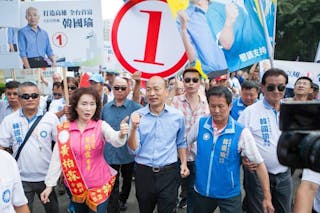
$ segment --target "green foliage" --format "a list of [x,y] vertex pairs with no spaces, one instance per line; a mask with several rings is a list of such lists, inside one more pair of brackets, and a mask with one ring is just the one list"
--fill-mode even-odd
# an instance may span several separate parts
[[[3,93],[4,93],[5,85],[5,83],[0,83],[0,95]],[[0,98],[1,98],[2,97],[0,97]]]
[[318,44],[320,40],[320,4],[319,0],[278,0],[277,15],[276,42],[275,59],[291,60],[295,60],[299,57],[299,61],[313,61],[315,56]]

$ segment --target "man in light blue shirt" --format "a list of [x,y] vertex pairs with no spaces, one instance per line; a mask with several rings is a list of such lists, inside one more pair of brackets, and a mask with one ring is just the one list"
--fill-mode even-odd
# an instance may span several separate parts
[[129,151],[135,154],[136,170],[136,195],[138,200],[140,212],[145,213],[152,212],[157,204],[158,213],[172,212],[176,205],[176,200],[178,192],[178,184],[179,180],[177,159],[179,155],[181,161],[180,172],[181,176],[185,177],[189,175],[189,171],[187,167],[186,152],[187,145],[185,139],[185,127],[183,114],[175,108],[165,105],[168,92],[165,80],[158,76],[154,76],[148,81],[146,89],[146,96],[148,100],[148,105],[138,110],[131,115],[131,128],[128,143]]
[[37,9],[33,7],[29,7],[26,11],[26,18],[28,23],[25,27],[21,28],[18,32],[18,38],[19,52],[24,68],[32,68],[49,67],[49,65],[45,59],[46,55],[50,59],[51,63],[51,66],[56,66],[55,57],[53,53],[47,32],[38,26],[39,21],[40,17]]
[[[104,149],[104,155],[105,159],[109,165],[113,168],[118,171],[117,177],[109,200],[108,207],[108,212],[119,212],[119,209],[123,211],[127,209],[127,205],[126,203],[130,193],[133,173],[134,163],[134,155],[129,154],[128,150],[127,145],[122,146],[117,148],[106,142]],[[104,105],[102,112],[102,119],[108,123],[114,130],[119,130],[121,121],[128,116],[133,112],[141,108],[141,105],[127,98],[130,91],[128,79],[116,77],[114,81],[113,86],[114,99],[110,102]],[[122,179],[121,192],[119,192],[120,174],[121,172]]]
[[206,17],[206,13],[208,9],[209,5],[209,0],[190,0],[190,4],[186,10],[178,13],[178,18],[177,22],[180,29],[182,40],[184,44],[190,63],[195,63],[196,59],[200,60],[203,71],[211,78],[221,75],[226,73],[228,68],[226,60],[224,54],[222,50],[218,45],[217,39],[212,36]]

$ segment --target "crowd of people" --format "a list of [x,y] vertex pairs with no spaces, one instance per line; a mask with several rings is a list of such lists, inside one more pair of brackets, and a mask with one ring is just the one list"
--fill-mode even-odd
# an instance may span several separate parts
[[[303,76],[297,79],[293,87],[294,97],[284,97],[289,76],[282,70],[273,68],[264,73],[259,84],[259,77],[251,80],[241,78],[238,74],[222,75],[205,83],[197,69],[191,67],[185,69],[181,76],[166,80],[156,75],[147,81],[144,100],[140,97],[140,73],[108,76],[110,81],[99,73],[91,74],[88,87],[80,87],[76,78],[70,77],[63,79],[56,72],[52,77],[52,95],[42,104],[40,91],[35,83],[11,81],[6,83],[5,94],[6,100],[0,102],[0,146],[16,159],[1,151],[1,168],[11,164],[12,176],[4,175],[5,183],[0,182],[2,208],[8,212],[29,212],[33,207],[34,195],[39,195],[46,212],[59,212],[58,196],[53,188],[60,182],[65,188],[70,199],[69,212],[120,212],[128,209],[127,202],[131,189],[132,179],[135,179],[136,196],[140,212],[152,212],[156,207],[158,212],[172,212],[177,208],[186,208],[186,212],[213,212],[217,207],[224,212],[291,212],[293,205],[297,213],[313,207],[317,211],[318,205],[311,205],[319,185],[318,174],[309,170],[304,171],[301,185],[298,190],[294,204],[293,197],[291,169],[280,164],[277,158],[276,149],[281,132],[279,128],[279,111],[281,102],[300,101],[316,101],[318,96],[317,86],[309,77]],[[245,191],[245,197],[242,204],[240,174],[241,164],[244,171],[243,187]],[[110,85],[112,96],[106,94],[103,89],[106,82]],[[64,93],[64,79],[67,83],[68,101]],[[307,192],[313,196],[304,197]]]
[[[59,205],[55,188],[60,183],[70,197],[69,212],[81,212],[115,213],[128,210],[127,202],[134,177],[137,202],[141,213],[152,213],[156,207],[158,213],[173,213],[177,208],[185,208],[188,213],[196,212],[205,213],[212,212],[219,207],[220,212],[291,212],[293,206],[295,212],[320,212],[319,174],[309,170],[303,170],[302,181],[293,204],[292,170],[280,164],[277,157],[277,145],[281,132],[279,128],[280,103],[295,101],[316,101],[319,97],[319,86],[306,76],[299,77],[294,84],[293,97],[286,96],[288,77],[285,71],[273,67],[261,75],[255,64],[249,71],[240,71],[227,74],[226,60],[221,63],[202,63],[205,69],[218,71],[207,80],[202,79],[200,71],[193,67],[186,68],[181,75],[166,80],[158,76],[151,77],[142,90],[140,71],[133,74],[108,71],[106,76],[96,73],[90,75],[88,87],[80,87],[77,79],[73,77],[61,78],[58,73],[53,73],[52,85],[47,83],[53,94],[42,100],[40,90],[34,82],[8,81],[5,86],[5,100],[0,101],[0,149],[0,170],[9,172],[0,173],[0,212],[19,212],[26,213],[32,210],[35,194],[39,197],[47,213],[59,212]],[[38,26],[39,16],[36,9],[32,7],[26,10],[27,26],[18,31],[19,50],[24,68],[57,66],[46,32]],[[196,36],[199,30],[209,32],[210,26],[188,20],[187,15],[202,19],[209,8],[208,1],[202,0],[202,11],[191,5],[184,13],[179,13],[179,25],[190,62],[197,60],[214,62],[203,55],[207,43],[199,42],[195,49],[189,39]],[[243,184],[240,178],[241,166],[244,171]],[[245,199],[241,199],[242,184],[245,191]],[[215,45],[216,55],[223,52]],[[196,31],[189,31],[189,26],[194,26]],[[49,65],[44,57],[51,59]]]

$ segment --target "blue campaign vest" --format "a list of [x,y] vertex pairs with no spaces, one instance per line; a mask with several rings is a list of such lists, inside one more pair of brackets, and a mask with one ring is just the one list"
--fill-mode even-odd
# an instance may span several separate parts
[[244,127],[239,123],[229,116],[228,122],[226,128],[221,133],[219,137],[214,141],[214,137],[212,125],[212,116],[207,117],[202,117],[199,121],[199,129],[197,139],[196,171],[195,189],[199,193],[204,196],[215,198],[228,198],[236,196],[240,194],[240,154],[238,151],[238,142],[242,131]]
[[232,108],[230,112],[231,117],[236,120],[238,120],[239,117],[241,112],[246,108],[246,107],[242,101],[242,100],[239,96],[239,98],[233,100],[233,103]]

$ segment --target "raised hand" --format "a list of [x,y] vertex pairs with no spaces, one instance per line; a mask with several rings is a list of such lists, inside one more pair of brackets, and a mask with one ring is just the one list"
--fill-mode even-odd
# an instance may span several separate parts
[[141,115],[138,113],[132,113],[131,116],[131,121],[132,127],[133,129],[137,129],[140,123]]
[[141,81],[141,76],[142,72],[141,71],[137,71],[132,74],[132,79],[136,81]]
[[120,138],[121,138],[125,137],[128,133],[129,129],[129,126],[127,122],[128,122],[129,118],[127,115],[121,122],[120,125]]
[[239,10],[236,4],[234,3],[230,3],[225,6],[226,8],[226,23],[233,25],[235,22],[239,14]]

